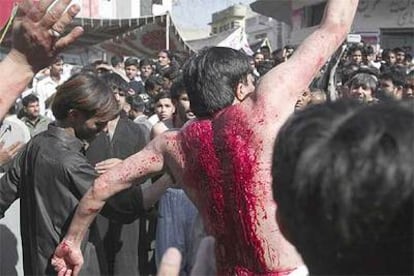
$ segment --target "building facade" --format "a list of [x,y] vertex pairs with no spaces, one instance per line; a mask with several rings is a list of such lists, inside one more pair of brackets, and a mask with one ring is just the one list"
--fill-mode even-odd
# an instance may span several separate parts
[[[414,0],[360,0],[356,16],[352,28],[351,33],[360,34],[364,41],[375,45],[379,45],[383,48],[405,47],[409,49],[413,50],[414,38]],[[278,1],[274,1],[258,0],[251,4],[252,9],[257,12],[286,22],[292,26],[292,32],[289,41],[292,44],[298,44],[317,27],[323,15],[324,8],[326,4],[326,0],[312,0],[304,1],[300,0]]]
[[78,3],[81,7],[81,11],[79,17],[102,19],[113,19],[132,18],[136,18],[141,16],[145,16],[152,15],[153,0],[73,0],[73,3]]
[[211,31],[212,36],[218,35],[238,28],[242,28],[246,32],[248,41],[251,46],[262,41],[268,40],[272,49],[280,48],[286,45],[289,35],[290,28],[287,24],[257,13],[253,12],[249,6],[237,4],[212,14]]

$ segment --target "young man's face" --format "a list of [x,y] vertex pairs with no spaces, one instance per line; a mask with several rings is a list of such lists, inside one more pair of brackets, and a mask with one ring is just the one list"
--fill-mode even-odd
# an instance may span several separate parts
[[141,76],[145,78],[148,78],[153,72],[153,67],[150,65],[143,65],[145,66],[141,66],[140,70],[141,72]]
[[385,57],[385,61],[389,64],[395,64],[396,62],[396,57],[395,53],[391,52]]
[[160,120],[161,121],[163,121],[172,118],[173,113],[175,112],[175,108],[170,98],[162,98],[155,103],[155,107],[154,108],[156,113]]
[[35,102],[28,103],[27,107],[25,107],[25,111],[29,119],[34,119],[38,118],[40,114],[40,111],[39,102],[37,101]]
[[195,118],[195,116],[190,107],[190,102],[187,93],[182,93],[180,95],[175,103],[176,111],[178,112],[176,112],[182,122],[186,122],[188,120]]
[[356,99],[357,101],[366,103],[367,102],[371,102],[373,99],[373,93],[372,89],[364,85],[352,85],[349,92],[350,97]]
[[394,83],[389,79],[380,79],[379,82],[379,86],[382,92],[386,95],[390,97],[396,98],[400,98],[402,96],[397,94],[401,94],[400,88],[400,87],[394,85]]
[[115,98],[121,108],[125,108],[124,107],[126,104],[126,93],[128,93],[124,91],[120,91],[120,90],[116,88],[113,90],[114,96]]
[[171,60],[168,57],[167,53],[163,52],[160,52],[158,55],[158,62],[161,67],[164,67],[170,64]]
[[362,52],[359,50],[357,50],[353,52],[351,56],[352,62],[358,64],[360,64],[362,61]]
[[404,64],[405,60],[405,53],[400,51],[396,53],[396,63],[399,64]]
[[414,78],[411,78],[406,81],[403,88],[403,92],[402,95],[403,99],[413,99],[414,97]]
[[58,60],[50,66],[50,75],[53,77],[60,77],[63,72],[63,68],[64,62],[62,60]]
[[125,67],[125,72],[128,78],[128,79],[132,80],[136,79],[135,78],[138,74],[138,68],[134,65],[130,65]]
[[254,57],[254,62],[256,66],[258,66],[260,62],[264,61],[264,55],[261,53],[256,53]]
[[295,105],[295,110],[301,110],[305,108],[310,103],[311,99],[311,95],[309,90],[304,90],[302,94],[298,99]]

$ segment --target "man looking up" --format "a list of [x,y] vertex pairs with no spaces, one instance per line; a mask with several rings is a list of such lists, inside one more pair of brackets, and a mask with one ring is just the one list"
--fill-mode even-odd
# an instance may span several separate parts
[[216,238],[217,275],[289,274],[303,266],[301,258],[292,245],[283,237],[274,218],[276,207],[272,197],[271,181],[272,148],[279,128],[292,113],[296,100],[327,60],[342,43],[350,28],[358,4],[357,0],[330,0],[327,4],[324,18],[318,29],[305,40],[289,59],[264,75],[255,90],[247,56],[230,48],[213,47],[205,50],[192,57],[184,69],[183,75],[192,110],[198,119],[179,130],[167,131],[156,137],[142,150],[97,179],[93,187],[81,201],[67,234],[56,250],[52,260],[58,273],[77,271],[83,262],[80,248],[80,242],[90,223],[107,198],[131,185],[131,181],[166,171],[181,185],[200,212],[207,232]]

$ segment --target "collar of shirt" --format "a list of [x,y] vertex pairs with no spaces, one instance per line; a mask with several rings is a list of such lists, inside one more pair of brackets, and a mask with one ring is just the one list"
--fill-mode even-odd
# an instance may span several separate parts
[[77,137],[66,132],[65,129],[58,127],[52,123],[48,125],[48,133],[53,136],[60,140],[70,148],[76,151],[84,152],[85,151],[84,146],[85,148],[85,144],[79,139]]

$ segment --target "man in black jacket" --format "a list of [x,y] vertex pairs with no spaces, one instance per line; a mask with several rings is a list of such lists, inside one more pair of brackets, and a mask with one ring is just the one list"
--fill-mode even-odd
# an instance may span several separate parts
[[[82,196],[92,184],[98,175],[93,166],[89,163],[84,154],[84,141],[90,141],[119,113],[119,108],[111,90],[104,82],[94,75],[86,74],[82,74],[74,76],[61,86],[56,93],[52,109],[57,121],[49,126],[47,130],[33,138],[19,155],[15,158],[11,167],[0,181],[0,217],[3,217],[6,210],[19,197],[21,204],[21,228],[22,232],[24,273],[28,275],[44,275],[55,274],[49,261],[54,249],[61,240],[70,221],[73,212]],[[135,186],[119,197],[114,197],[110,204],[106,205],[104,213],[109,216],[124,222],[131,222],[143,212],[142,191],[139,186]],[[86,257],[85,268],[81,271],[86,275],[97,275],[106,273],[102,260],[103,252],[99,236],[96,231],[96,226],[91,226],[82,246]]]

